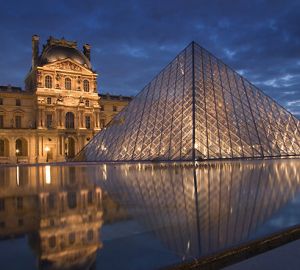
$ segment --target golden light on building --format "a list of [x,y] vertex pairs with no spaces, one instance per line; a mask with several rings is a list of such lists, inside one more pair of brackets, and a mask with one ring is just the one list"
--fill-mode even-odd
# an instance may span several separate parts
[[45,168],[45,180],[46,184],[51,184],[51,167],[50,165],[46,165]]
[[28,74],[25,79],[25,89],[12,86],[0,86],[0,163],[48,162],[63,161],[70,159],[76,155],[95,134],[106,126],[116,114],[126,106],[131,99],[130,97],[119,96],[107,94],[99,94],[97,84],[97,74],[91,66],[91,46],[87,44],[83,46],[83,51],[78,50],[76,42],[50,37],[40,53],[39,38],[35,34],[32,38],[32,65]]

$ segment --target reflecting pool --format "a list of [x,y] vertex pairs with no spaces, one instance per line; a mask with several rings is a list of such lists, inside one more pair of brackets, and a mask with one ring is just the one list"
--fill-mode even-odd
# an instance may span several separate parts
[[221,252],[291,227],[300,224],[300,172],[300,159],[284,159],[280,160],[211,162],[194,164],[185,163],[75,164],[63,165],[0,167],[0,257],[1,269],[153,269],[166,268]]

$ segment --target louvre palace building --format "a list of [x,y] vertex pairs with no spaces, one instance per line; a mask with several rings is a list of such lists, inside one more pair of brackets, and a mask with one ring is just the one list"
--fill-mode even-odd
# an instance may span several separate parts
[[32,65],[25,79],[25,89],[12,86],[0,86],[0,163],[13,163],[60,162],[73,158],[97,132],[104,128],[116,114],[132,99],[128,97],[105,94],[99,94],[97,86],[97,73],[93,70],[90,57],[91,53],[90,45],[84,45],[82,53],[78,48],[76,42],[50,37],[39,54],[39,36],[35,35],[32,38]]

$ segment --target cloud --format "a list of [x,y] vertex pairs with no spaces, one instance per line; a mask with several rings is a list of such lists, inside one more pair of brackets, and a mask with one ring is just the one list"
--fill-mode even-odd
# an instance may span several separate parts
[[300,99],[300,1],[292,0],[287,4],[280,0],[226,1],[189,0],[188,4],[179,0],[154,1],[138,0],[119,1],[115,0],[96,1],[92,0],[81,1],[77,0],[70,1],[66,0],[49,2],[33,0],[23,1],[11,0],[1,3],[1,25],[0,32],[2,39],[0,46],[0,84],[23,85],[23,80],[30,67],[31,59],[31,36],[38,33],[41,37],[41,43],[45,43],[49,35],[78,41],[80,47],[85,43],[91,44],[92,65],[100,74],[98,83],[100,91],[128,95],[133,95],[139,91],[193,39],[225,62],[282,104],[286,104]]

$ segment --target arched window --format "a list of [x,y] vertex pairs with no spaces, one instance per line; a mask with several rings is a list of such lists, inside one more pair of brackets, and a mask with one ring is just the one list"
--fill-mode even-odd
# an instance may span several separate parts
[[15,145],[16,152],[16,156],[26,156],[28,155],[27,142],[25,139],[17,139]]
[[52,88],[52,77],[48,75],[45,77],[45,87],[48,88]]
[[71,79],[70,78],[66,78],[65,81],[65,89],[70,90],[71,90]]
[[89,92],[89,81],[88,80],[84,80],[83,83],[83,88],[85,92]]
[[70,128],[74,129],[74,114],[72,112],[68,112],[66,113],[65,126],[66,128]]

